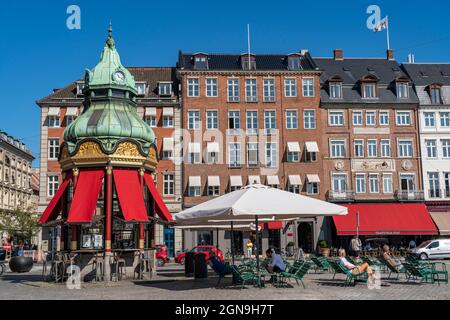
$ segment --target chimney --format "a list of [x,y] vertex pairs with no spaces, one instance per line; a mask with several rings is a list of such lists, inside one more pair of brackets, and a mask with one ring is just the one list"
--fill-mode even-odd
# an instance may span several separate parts
[[334,60],[337,60],[342,61],[344,59],[343,56],[343,50],[341,49],[334,49]]
[[410,53],[411,54],[408,54],[407,58],[407,62],[411,64],[414,64],[415,62],[415,58],[414,54]]
[[387,52],[387,60],[395,60],[394,57],[394,53],[392,49],[388,49]]

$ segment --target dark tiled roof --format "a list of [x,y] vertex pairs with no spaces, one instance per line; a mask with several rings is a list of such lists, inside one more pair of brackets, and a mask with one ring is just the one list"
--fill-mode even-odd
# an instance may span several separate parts
[[450,85],[450,64],[420,64],[414,63],[410,64],[409,63],[405,64],[402,64],[402,68],[409,76],[417,86],[427,86],[431,84],[438,83],[444,85]]
[[[208,70],[242,70],[241,59],[242,54],[208,54]],[[273,71],[278,70],[288,70],[287,57],[289,55],[283,54],[255,54],[256,70],[269,70]],[[194,64],[193,53],[186,53],[180,52],[177,67],[183,70],[194,70]],[[316,66],[308,51],[304,55],[300,55],[302,70],[315,70]]]
[[[174,94],[178,96],[178,81],[176,75],[176,68],[170,67],[129,67],[128,69],[135,78],[135,82],[146,82],[148,87],[148,91],[145,97],[158,97],[158,82],[165,81],[173,81],[173,86]],[[38,101],[39,105],[54,102],[58,102],[63,99],[74,99],[78,98],[82,101],[82,96],[77,96],[76,81],[84,81],[81,78],[61,89],[56,89],[54,93]]]
[[[395,79],[405,79],[411,81],[407,74],[403,71],[398,63],[394,60],[363,58],[349,58],[341,60],[336,60],[332,58],[315,58],[314,60],[318,66],[323,72],[321,76],[321,101],[327,103],[370,103],[374,104],[381,103],[418,103],[418,99],[411,85],[408,99],[398,99],[396,93]],[[360,80],[366,77],[374,77],[378,79],[378,99],[369,100],[362,98],[360,90]],[[341,78],[343,85],[343,99],[330,99],[328,88],[328,80],[335,77]]]

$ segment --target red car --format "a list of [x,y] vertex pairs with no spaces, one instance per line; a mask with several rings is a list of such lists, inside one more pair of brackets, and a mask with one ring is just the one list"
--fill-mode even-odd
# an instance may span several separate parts
[[156,245],[156,252],[155,256],[157,260],[158,264],[159,267],[164,266],[164,264],[169,262],[170,260],[167,249],[165,245]]
[[[201,253],[205,255],[205,259],[208,260],[210,257],[210,253],[211,251],[215,252],[216,255],[220,261],[224,260],[222,251],[221,250],[216,248],[216,246],[206,245],[200,245],[195,247],[191,250],[188,252]],[[175,258],[175,262],[177,263],[184,264],[185,256],[185,252],[180,252]]]

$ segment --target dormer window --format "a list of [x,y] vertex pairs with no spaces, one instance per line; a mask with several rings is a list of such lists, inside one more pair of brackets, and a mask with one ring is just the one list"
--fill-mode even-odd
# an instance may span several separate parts
[[208,69],[208,59],[207,55],[203,54],[195,54],[194,57],[194,68],[197,69]]
[[76,83],[77,95],[83,95],[83,90],[85,86],[85,83],[83,82],[78,82]]
[[160,96],[171,96],[172,94],[172,83],[170,82],[160,82],[158,91]]
[[371,75],[368,75],[361,80],[361,85],[362,97],[366,99],[373,99],[377,98],[377,84],[378,80],[375,76]]
[[138,95],[143,96],[145,95],[146,91],[146,83],[141,82],[137,82],[139,83],[136,83],[136,88]]
[[437,105],[438,104],[442,104],[441,87],[439,84],[434,84],[429,86],[429,91],[431,102],[431,104]]
[[396,86],[397,96],[400,99],[405,99],[409,97],[409,86],[408,82],[397,82]]
[[254,55],[250,55],[246,54],[241,56],[241,61],[242,69],[245,70],[255,70],[256,68],[256,60]]
[[342,92],[342,79],[339,77],[334,77],[329,80],[329,94],[330,98],[335,99],[341,99],[343,95]]
[[292,55],[288,57],[288,66],[289,70],[299,70],[303,69],[301,67],[300,57],[297,55]]

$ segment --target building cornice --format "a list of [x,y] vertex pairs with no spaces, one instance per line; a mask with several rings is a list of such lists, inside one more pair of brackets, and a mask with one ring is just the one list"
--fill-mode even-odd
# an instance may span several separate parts
[[320,76],[323,72],[320,70],[259,70],[206,70],[182,70],[178,69],[177,71],[179,75],[186,76],[184,75],[191,76],[214,75],[233,76],[245,76],[252,77],[250,76],[279,75],[288,75],[290,76],[295,75],[299,75]]

